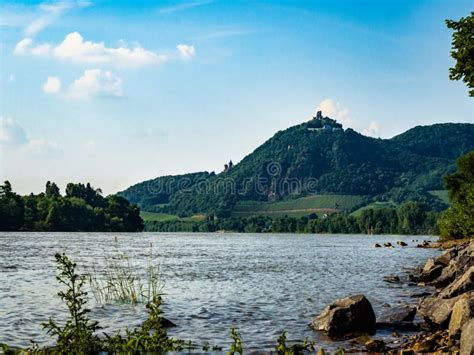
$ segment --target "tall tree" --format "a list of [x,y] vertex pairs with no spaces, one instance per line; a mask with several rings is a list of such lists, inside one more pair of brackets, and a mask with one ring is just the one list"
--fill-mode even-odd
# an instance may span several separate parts
[[452,41],[452,48],[451,55],[456,61],[455,66],[449,69],[449,76],[451,80],[463,80],[469,89],[469,96],[474,97],[474,11],[469,16],[461,18],[460,21],[446,20],[447,27],[453,30]]
[[439,222],[440,233],[443,238],[447,239],[469,237],[474,237],[474,151],[472,151],[458,159],[457,164],[458,169],[456,173],[450,175],[445,178],[445,185],[449,192],[449,197],[452,205],[443,215]]

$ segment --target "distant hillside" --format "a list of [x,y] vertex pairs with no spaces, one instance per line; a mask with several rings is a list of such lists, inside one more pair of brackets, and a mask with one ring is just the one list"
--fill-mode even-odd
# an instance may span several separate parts
[[[457,157],[474,149],[474,124],[440,124],[416,127],[391,139],[377,139],[365,136],[351,129],[343,130],[341,125],[329,118],[320,116],[311,121],[280,131],[237,164],[218,174],[204,172],[177,176],[162,177],[135,185],[119,194],[140,206],[143,210],[182,216],[189,216],[197,214],[216,214],[223,217],[253,214],[271,214],[280,209],[284,213],[299,209],[301,213],[327,209],[328,211],[351,210],[375,201],[397,203],[409,200],[422,201],[439,210],[446,207],[445,202],[430,191],[443,189],[442,177],[454,169],[454,162]],[[283,202],[321,194],[328,195],[356,196],[342,201],[358,201],[350,204],[336,204],[333,199],[325,199],[327,205],[321,204],[321,199],[308,199],[286,204],[288,209],[278,207]]]

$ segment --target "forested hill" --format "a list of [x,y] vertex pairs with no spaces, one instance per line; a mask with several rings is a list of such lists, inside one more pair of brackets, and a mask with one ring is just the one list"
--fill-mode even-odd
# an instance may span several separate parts
[[185,216],[201,213],[228,216],[234,211],[236,205],[246,201],[278,201],[316,194],[339,194],[363,196],[368,204],[373,201],[391,201],[398,203],[408,200],[425,202],[438,209],[443,208],[441,201],[433,197],[430,191],[443,189],[442,177],[453,171],[456,158],[474,148],[474,124],[437,124],[429,126],[419,126],[390,139],[377,139],[365,136],[351,129],[344,130],[335,121],[326,117],[321,120],[313,120],[278,132],[235,166],[229,166],[219,174],[205,172],[178,176],[162,177],[135,185],[118,194],[136,203],[145,211],[161,212]]

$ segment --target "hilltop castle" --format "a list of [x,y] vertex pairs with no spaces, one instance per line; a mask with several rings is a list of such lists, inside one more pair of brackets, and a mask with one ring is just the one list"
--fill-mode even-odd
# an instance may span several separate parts
[[328,117],[323,117],[322,112],[323,111],[317,111],[317,113],[307,124],[307,129],[311,131],[341,131],[343,130],[343,126],[335,120],[332,119]]

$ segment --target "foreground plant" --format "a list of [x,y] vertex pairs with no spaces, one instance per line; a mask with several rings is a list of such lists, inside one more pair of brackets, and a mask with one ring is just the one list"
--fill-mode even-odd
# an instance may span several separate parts
[[[161,303],[161,296],[154,297],[151,303],[147,304],[149,312],[149,317],[141,327],[125,331],[125,336],[122,336],[119,331],[113,338],[106,335],[107,339],[108,351],[114,353],[132,353],[155,352],[159,353],[171,351],[180,351],[184,350],[186,343],[182,340],[177,340],[168,337],[166,330],[162,325],[163,321],[162,313],[160,309]],[[188,348],[191,348],[192,343],[188,342]]]
[[60,291],[58,295],[68,308],[69,313],[69,317],[66,322],[62,327],[50,318],[48,322],[41,324],[47,333],[56,337],[56,345],[54,349],[61,353],[93,353],[103,350],[103,345],[101,341],[94,333],[101,328],[96,321],[91,321],[88,317],[89,309],[85,308],[87,293],[83,290],[85,283],[85,276],[76,274],[76,264],[70,261],[66,255],[57,253],[55,257],[58,267],[57,281],[66,287],[66,291]]
[[163,286],[160,279],[160,268],[159,264],[153,261],[153,252],[151,244],[150,251],[147,255],[145,276],[139,272],[139,267],[133,264],[131,259],[126,253],[117,253],[105,256],[105,267],[101,267],[102,272],[98,272],[96,266],[93,266],[92,270],[89,274],[89,282],[92,292],[97,303],[102,305],[112,302],[127,304],[150,303],[162,292]]
[[234,327],[231,330],[231,338],[233,341],[233,342],[230,347],[230,350],[228,351],[228,355],[233,355],[236,353],[241,354],[243,353],[243,349],[242,345],[241,336]]
[[302,344],[294,344],[290,346],[286,345],[287,337],[287,333],[285,330],[280,336],[277,341],[277,345],[275,349],[278,355],[293,355],[302,354],[305,352],[315,352],[314,342],[309,342],[307,338],[305,338]]

